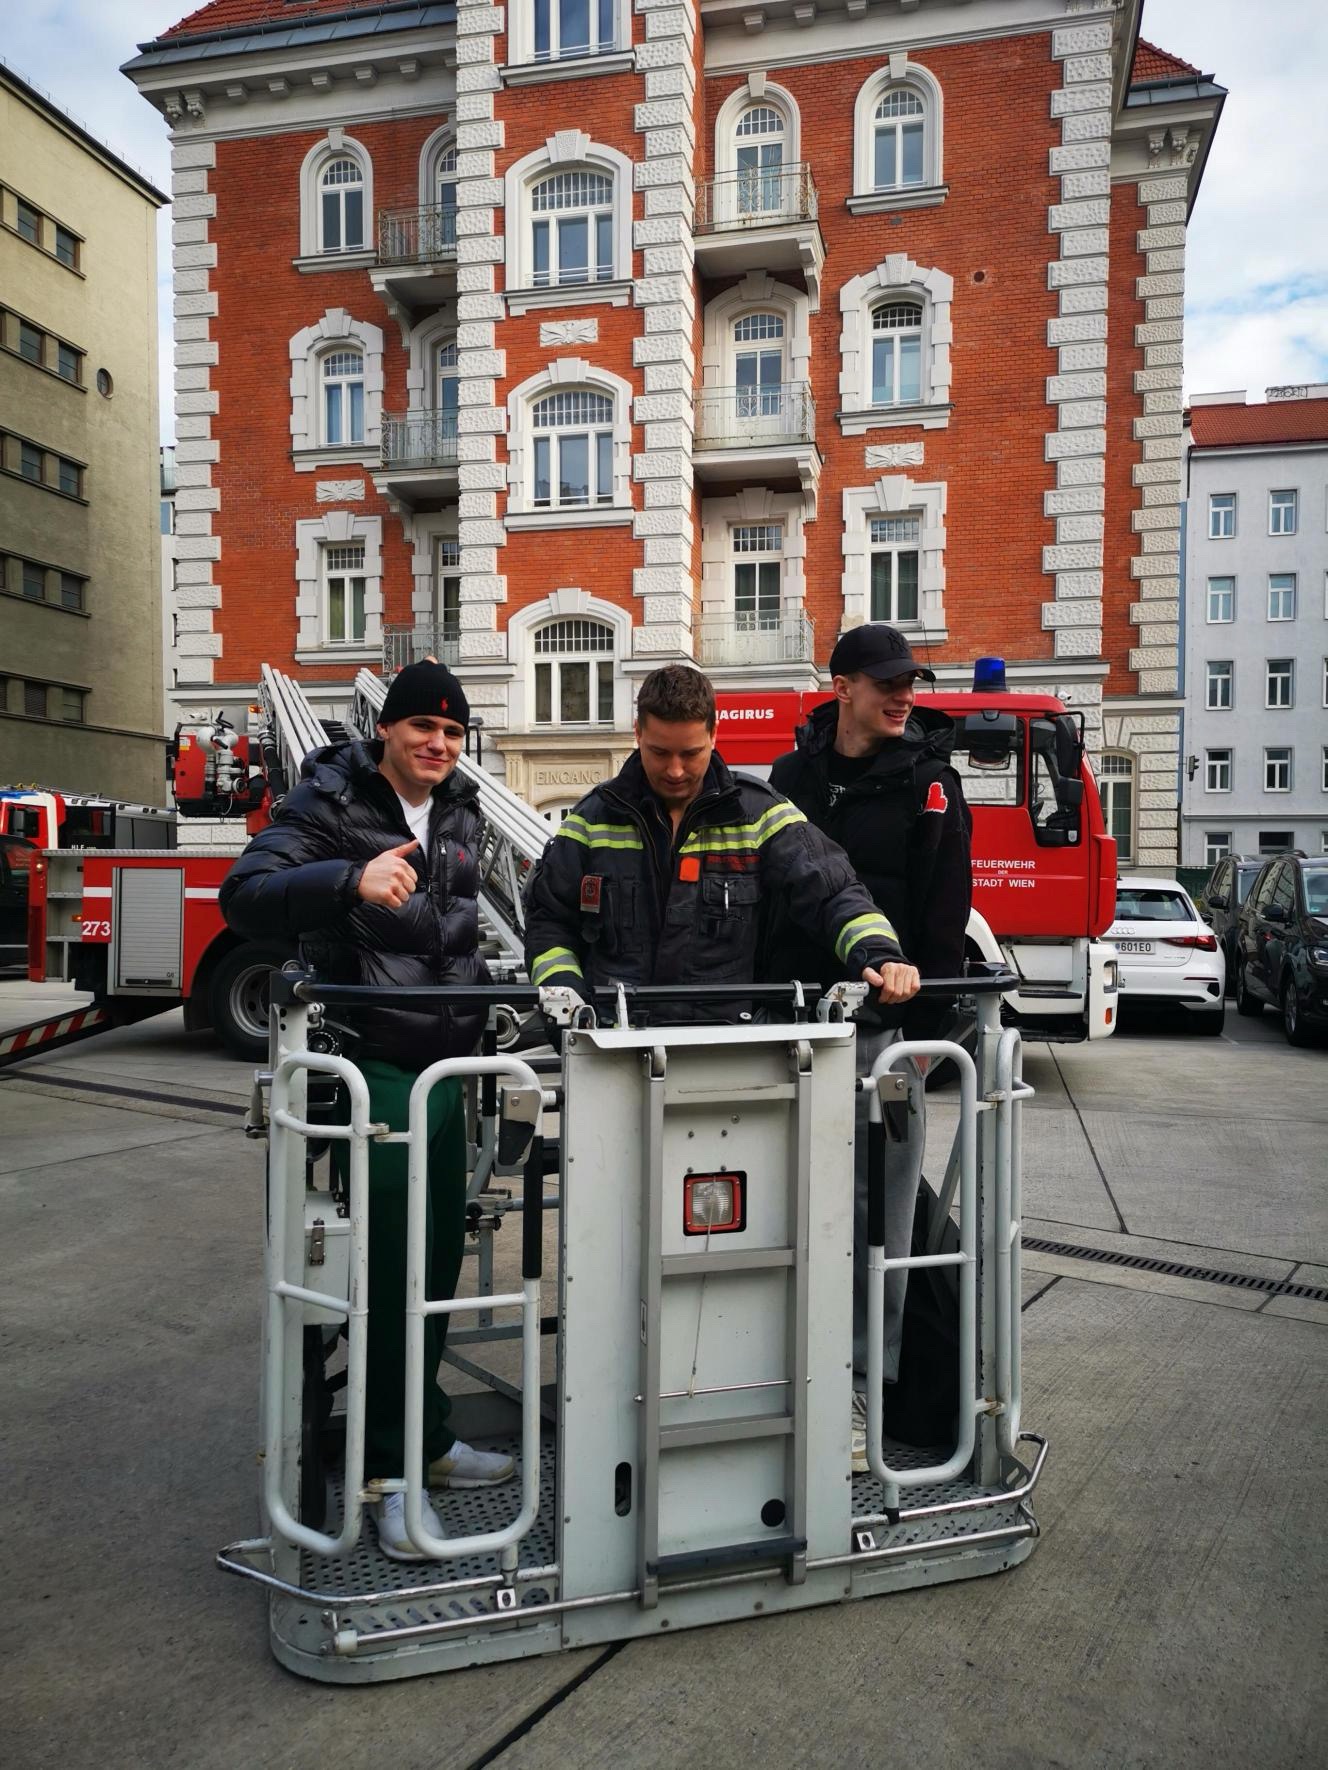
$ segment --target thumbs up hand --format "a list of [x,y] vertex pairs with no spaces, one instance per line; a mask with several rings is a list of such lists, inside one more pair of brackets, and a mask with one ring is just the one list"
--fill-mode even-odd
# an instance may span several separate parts
[[412,840],[388,849],[366,864],[358,882],[357,893],[362,901],[397,909],[407,903],[417,885],[417,872],[402,857],[420,848],[419,842]]

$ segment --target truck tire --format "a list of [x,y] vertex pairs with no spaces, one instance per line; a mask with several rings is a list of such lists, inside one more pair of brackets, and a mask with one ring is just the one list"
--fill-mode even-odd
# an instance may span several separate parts
[[274,943],[248,942],[225,953],[214,969],[209,986],[210,1019],[218,1036],[231,1054],[247,1061],[261,1061],[268,1052],[268,980],[271,970],[280,968],[290,956],[289,950]]

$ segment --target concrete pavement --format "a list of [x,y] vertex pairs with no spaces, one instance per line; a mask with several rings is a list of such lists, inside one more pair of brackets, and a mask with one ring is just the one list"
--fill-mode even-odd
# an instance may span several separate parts
[[[560,1766],[911,1765],[1273,1767],[1314,1763],[1323,1733],[1323,1420],[1328,1304],[1031,1251],[1025,1258],[1025,1421],[1053,1441],[1037,1509],[1045,1536],[1029,1562],[1009,1575],[859,1604],[386,1687],[333,1690],[289,1677],[267,1655],[261,1597],[211,1571],[213,1548],[254,1528],[261,1163],[232,1109],[247,1098],[250,1072],[167,1016],[22,1066],[0,1084],[0,1314],[7,1605],[0,1720],[7,1764],[320,1767],[380,1758],[393,1767]],[[1040,1092],[1025,1119],[1026,1231],[1032,1237],[1321,1286],[1328,1282],[1323,1150],[1328,1142],[1328,1052],[1290,1052],[1272,1023],[1232,1027],[1240,1043],[1151,1030],[1090,1047],[1031,1048],[1025,1070]],[[32,1017],[22,988],[0,984],[0,1027]]]

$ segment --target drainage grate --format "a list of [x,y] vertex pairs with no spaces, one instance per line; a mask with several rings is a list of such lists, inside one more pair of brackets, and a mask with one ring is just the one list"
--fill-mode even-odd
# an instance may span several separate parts
[[1274,1279],[1113,1250],[1105,1250],[1026,1236],[1022,1240],[1022,1247],[1027,1250],[1088,1261],[1104,1265],[1214,1283],[1276,1296],[1293,1297],[1316,1301],[1328,1301],[1328,1287]]

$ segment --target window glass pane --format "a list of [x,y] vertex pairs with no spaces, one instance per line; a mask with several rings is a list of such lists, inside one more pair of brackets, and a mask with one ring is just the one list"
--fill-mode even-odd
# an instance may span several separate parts
[[894,352],[895,346],[893,338],[876,338],[873,345],[872,404],[881,405],[894,403]]
[[532,260],[533,282],[535,286],[546,286],[549,280],[549,224],[547,220],[537,220],[533,223],[532,240]]
[[360,248],[363,243],[363,192],[358,189],[349,189],[344,194],[344,217],[345,235],[344,244],[346,248]]
[[1223,623],[1233,621],[1234,615],[1235,579],[1225,578],[1213,578],[1208,581],[1208,595],[1207,618],[1209,623]]
[[892,187],[896,184],[895,161],[896,131],[892,128],[877,130],[875,141],[874,181],[877,188],[884,189]]
[[81,495],[81,470],[77,464],[64,458],[59,458],[59,486],[62,492],[75,496]]
[[759,615],[766,624],[779,615],[781,579],[781,567],[779,561],[763,561],[758,564],[757,602]]
[[564,436],[559,439],[559,502],[565,504],[586,504],[589,499],[589,437],[581,436]]
[[537,722],[550,723],[552,719],[551,680],[553,666],[547,662],[537,662],[535,666],[535,717]]
[[615,40],[615,21],[614,14],[615,0],[599,0],[598,8],[599,28],[599,46],[601,50],[613,49]]
[[750,615],[754,613],[756,601],[756,567],[754,563],[735,562],[734,573],[735,609],[739,615]]
[[343,442],[342,425],[342,388],[338,383],[325,387],[325,405],[326,421],[325,440],[330,445],[337,445]]
[[47,686],[40,683],[24,682],[23,711],[28,717],[45,718],[47,714]]
[[874,553],[871,558],[871,617],[872,621],[889,620],[892,616],[892,589],[894,556],[889,553]]
[[596,665],[598,700],[596,715],[598,722],[611,722],[613,718],[613,665],[611,661],[601,661]]
[[43,352],[43,334],[39,329],[24,321],[20,321],[18,329],[19,353],[23,358],[32,363],[41,364]]
[[364,439],[364,390],[362,382],[351,382],[348,388],[350,399],[349,428],[349,441],[361,443]]
[[589,223],[586,216],[569,216],[558,219],[558,283],[582,282],[588,280]]
[[361,577],[355,577],[350,580],[351,594],[351,638],[357,641],[363,640],[365,632],[365,580]]
[[916,403],[920,397],[921,340],[916,336],[905,336],[900,339],[899,398],[900,403]]
[[83,605],[83,580],[72,574],[62,573],[60,581],[60,596],[61,606],[67,609],[81,609]]
[[559,697],[560,719],[565,722],[589,721],[590,716],[589,694],[590,680],[590,666],[588,662],[566,660],[559,663]]
[[344,576],[329,576],[328,583],[328,601],[329,637],[334,641],[341,641],[345,636],[345,619],[346,609]]
[[596,437],[597,461],[597,482],[596,487],[597,501],[601,503],[611,502],[613,493],[613,444],[611,435],[607,433],[599,433]]
[[613,273],[613,219],[611,212],[596,215],[596,252],[597,280],[609,280]]
[[34,445],[25,442],[20,445],[20,471],[22,476],[30,480],[41,482],[43,478],[43,451]]
[[67,721],[81,723],[84,718],[84,693],[80,690],[65,688],[61,690],[61,718]]
[[1234,536],[1235,528],[1235,511],[1236,499],[1235,494],[1212,494],[1209,501],[1209,538],[1230,538]]
[[20,200],[17,203],[17,230],[24,239],[35,244],[40,244],[40,214],[29,205]]
[[901,183],[906,184],[921,184],[923,180],[923,154],[924,132],[921,124],[908,124],[902,129],[902,157],[903,165]]
[[61,263],[69,267],[77,267],[77,240],[71,232],[57,224],[55,228],[55,254]]
[[901,621],[915,621],[918,617],[918,597],[919,555],[915,552],[904,552],[896,555],[897,585],[897,601],[896,618]]
[[587,50],[590,41],[589,30],[589,0],[560,0],[560,52],[566,54]]
[[322,248],[326,251],[340,250],[342,244],[341,231],[341,211],[340,198],[337,192],[324,191],[322,195]]
[[68,381],[75,382],[79,381],[80,353],[62,342],[58,347],[57,366],[59,374]]
[[43,567],[32,562],[24,561],[22,568],[22,595],[35,600],[45,600],[45,571]]
[[534,502],[538,505],[547,505],[551,500],[551,478],[550,463],[551,439],[547,437],[536,437],[534,445]]
[[534,11],[534,50],[537,58],[546,58],[550,51],[550,18],[551,0],[535,0]]

